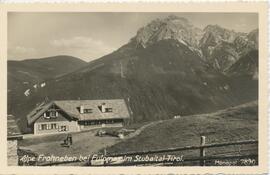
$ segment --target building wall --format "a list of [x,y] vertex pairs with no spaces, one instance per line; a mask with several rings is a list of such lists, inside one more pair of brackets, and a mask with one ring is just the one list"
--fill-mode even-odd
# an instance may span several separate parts
[[[108,120],[103,120],[87,121],[79,121],[79,123],[78,123],[81,129],[81,130],[85,130],[99,128],[116,127],[123,127],[124,124],[123,119],[106,119]],[[91,123],[94,122],[95,124]]]
[[[39,122],[34,124],[34,134],[43,134],[58,133],[75,132],[80,131],[80,127],[78,125],[77,121],[53,121],[51,122]],[[46,124],[50,125],[52,124],[56,124],[57,127],[55,128],[48,128],[50,129],[41,130],[41,126],[42,124]],[[64,126],[68,129],[65,131],[61,130],[62,127],[60,126]]]
[[[55,117],[44,117],[44,114],[40,114],[42,115],[34,122],[33,128],[34,134],[52,134],[57,133],[76,132],[81,130],[96,129],[94,128],[113,127],[123,127],[124,125],[124,120],[120,118],[109,119],[95,120],[90,120],[85,122],[91,122],[87,124],[81,121],[76,121],[70,120],[70,117],[64,112],[58,108],[53,107],[55,108],[53,110],[57,109],[57,116]],[[94,124],[89,124],[93,122],[99,122]],[[49,116],[48,114],[45,116]],[[112,121],[114,122],[109,122]]]
[[88,126],[83,125],[79,125],[81,130],[87,130],[101,128],[116,127],[123,127],[123,123],[115,123],[113,124],[109,124],[95,125],[86,125]]
[[77,121],[70,120],[69,116],[58,108],[54,108],[57,109],[57,116],[48,118],[44,117],[44,112],[35,122],[33,128],[34,134],[44,134],[59,133],[72,132],[76,132],[80,130],[79,125],[78,127]]
[[17,148],[17,140],[8,140],[7,143],[8,141],[7,146],[7,158],[8,166],[14,166],[18,165],[18,161]]

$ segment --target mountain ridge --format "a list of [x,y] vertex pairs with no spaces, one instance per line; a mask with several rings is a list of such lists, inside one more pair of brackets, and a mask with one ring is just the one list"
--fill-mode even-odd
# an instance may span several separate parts
[[[237,81],[233,81],[217,71],[207,64],[195,53],[187,46],[175,40],[168,39],[160,41],[144,49],[133,48],[133,52],[128,51],[130,48],[126,48],[120,52],[115,52],[87,65],[83,68],[56,79],[49,81],[46,87],[26,98],[20,102],[16,101],[16,105],[10,100],[12,108],[10,112],[16,115],[25,115],[37,104],[43,101],[46,96],[49,100],[81,99],[95,99],[122,98],[126,100],[132,112],[132,122],[140,122],[157,120],[169,118],[175,115],[183,115],[214,111],[226,107],[239,104],[254,99],[254,93],[250,93],[256,87],[256,81],[253,81],[237,79]],[[247,81],[248,84],[255,84],[255,85],[247,85],[248,88],[241,87],[240,94],[235,93],[242,81]],[[21,119],[20,126],[25,129],[25,119]],[[250,95],[241,96],[244,91]],[[128,47],[134,46],[124,46]]]
[[[223,59],[204,57],[200,53],[200,49],[199,40],[193,38],[193,31],[185,30],[183,25],[189,22],[172,16],[167,19],[164,25],[162,21],[158,20],[146,27],[151,33],[146,35],[143,28],[139,30],[139,38],[133,37],[129,42],[110,54],[88,63],[80,68],[65,75],[59,76],[50,80],[45,87],[28,97],[23,97],[9,96],[9,112],[16,116],[25,115],[37,104],[43,101],[45,97],[51,100],[82,99],[97,99],[120,98],[125,99],[132,112],[131,122],[138,122],[151,121],[170,118],[176,115],[186,115],[198,113],[212,112],[216,110],[236,105],[257,99],[258,81],[244,75],[231,76],[224,73],[225,67],[233,65],[237,61],[239,56],[234,47],[234,43],[223,41],[217,45],[214,41],[213,50],[216,56],[227,60],[228,56],[235,52],[238,58],[230,62],[219,62]],[[25,122],[25,118],[21,116],[20,121],[21,128],[26,129]],[[222,70],[218,69],[213,63],[219,64],[222,63]],[[171,31],[179,28],[184,32],[175,33]],[[207,41],[216,40],[214,34],[209,34],[211,38]],[[159,29],[154,28],[161,25],[166,26]],[[181,36],[184,34],[190,32],[188,37]],[[251,38],[256,41],[256,33]],[[193,28],[193,26],[188,24],[187,28]],[[222,52],[223,48],[227,48],[226,52]],[[167,30],[169,25],[173,30]],[[180,26],[174,26],[177,22]],[[160,34],[159,38],[155,33]]]
[[145,48],[159,41],[169,39],[173,39],[178,41],[184,44],[199,55],[202,59],[206,61],[216,69],[223,73],[242,56],[249,52],[251,50],[258,49],[258,31],[259,30],[255,29],[248,33],[240,32],[224,28],[218,25],[207,25],[203,30],[193,26],[191,22],[185,18],[172,15],[166,18],[162,19],[157,19],[152,21],[145,26],[139,29],[136,35],[129,41],[135,43],[137,48]]
[[[23,103],[24,100],[34,93],[35,93],[40,89],[45,88],[47,82],[59,76],[62,76],[69,73],[74,71],[87,63],[82,60],[76,57],[66,56],[61,55],[59,56],[47,57],[40,59],[30,59],[18,61],[14,60],[8,60],[7,63],[8,88],[8,103],[14,99],[19,103]],[[8,108],[11,108],[10,104]]]

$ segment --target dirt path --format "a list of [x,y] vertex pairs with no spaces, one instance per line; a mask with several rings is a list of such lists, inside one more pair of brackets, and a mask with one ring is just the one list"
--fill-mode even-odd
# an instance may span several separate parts
[[134,137],[139,135],[142,131],[151,126],[153,126],[157,124],[161,123],[165,120],[158,120],[160,121],[155,121],[142,126],[143,127],[141,127],[134,132],[125,137],[124,140],[130,139]]
[[[95,132],[89,131],[89,132],[72,133],[73,141],[73,145],[69,148],[61,146],[61,144],[66,137],[66,134],[58,135],[51,135],[40,137],[29,137],[26,139],[19,141],[19,147],[22,149],[30,150],[33,152],[39,154],[37,155],[55,156],[66,157],[64,156],[73,157],[78,157],[83,156],[85,157],[93,154],[97,152],[105,147],[113,145],[118,142],[119,142],[119,138],[113,137],[99,137],[95,136]],[[81,162],[77,164],[82,164],[85,162]]]

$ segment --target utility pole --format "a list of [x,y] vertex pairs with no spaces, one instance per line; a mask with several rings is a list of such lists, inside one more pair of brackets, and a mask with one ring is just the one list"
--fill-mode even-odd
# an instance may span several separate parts
[[121,60],[120,63],[120,68],[121,78],[125,78],[123,71],[123,68]]

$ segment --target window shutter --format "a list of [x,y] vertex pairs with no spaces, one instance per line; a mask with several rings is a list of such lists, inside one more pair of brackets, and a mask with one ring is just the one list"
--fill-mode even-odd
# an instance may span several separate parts
[[46,112],[44,112],[44,117],[46,117]]
[[58,117],[58,111],[56,111],[56,117]]
[[38,124],[38,130],[41,130],[41,126],[42,125]]

